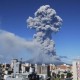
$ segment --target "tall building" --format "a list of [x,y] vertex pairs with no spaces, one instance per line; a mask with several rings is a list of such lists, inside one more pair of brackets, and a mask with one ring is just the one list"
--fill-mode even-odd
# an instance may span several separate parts
[[80,60],[77,60],[73,61],[73,69],[72,67],[73,73],[73,80],[80,80]]

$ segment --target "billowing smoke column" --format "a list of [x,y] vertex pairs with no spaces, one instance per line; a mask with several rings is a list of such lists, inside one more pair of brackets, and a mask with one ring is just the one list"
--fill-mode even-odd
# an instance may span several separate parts
[[33,41],[37,42],[40,46],[41,45],[42,54],[46,54],[52,56],[56,56],[55,48],[55,44],[53,40],[52,39],[51,34],[54,32],[55,33],[59,31],[61,27],[60,27],[62,23],[62,19],[57,15],[55,10],[53,9],[48,5],[44,5],[42,6],[35,12],[34,17],[35,18],[29,17],[27,20],[28,27],[33,28],[31,29],[36,29],[37,33],[33,35],[35,36],[34,37]]

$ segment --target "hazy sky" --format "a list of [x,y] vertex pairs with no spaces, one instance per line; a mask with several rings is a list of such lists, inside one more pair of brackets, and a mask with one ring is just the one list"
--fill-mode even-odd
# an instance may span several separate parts
[[[4,39],[8,37],[4,37],[9,33],[13,33],[9,35],[11,36],[19,38],[15,40],[17,40],[21,39],[22,41],[21,42],[25,40],[31,40],[32,40],[33,36],[33,35],[35,32],[35,31],[28,28],[27,27],[26,21],[29,16],[34,16],[34,13],[40,6],[45,5],[49,5],[54,9],[55,9],[57,13],[63,20],[63,22],[61,30],[57,33],[52,35],[56,45],[56,54],[60,56],[68,56],[66,57],[73,59],[71,58],[75,58],[79,56],[80,56],[80,0],[0,0],[0,31],[1,29],[0,34],[0,44],[1,44],[3,40],[3,43],[6,41]],[[3,44],[0,47],[1,48],[0,51],[1,57],[0,55],[1,59],[5,56],[5,53],[8,58],[10,54],[6,54],[8,53],[6,48],[4,48],[5,44]],[[26,58],[27,54],[26,55],[26,51],[22,50],[21,54],[18,54],[21,58],[21,56]],[[13,37],[9,37],[7,38],[11,38],[10,40],[12,39],[12,38]],[[11,44],[13,42],[12,40]],[[11,43],[9,42],[8,42],[9,44]],[[23,52],[24,55],[22,55]],[[14,42],[13,44],[15,45]],[[11,51],[10,53],[12,54]],[[24,40],[22,40],[23,38]],[[3,45],[3,49],[2,47]],[[17,55],[16,53],[15,55]],[[16,35],[13,35],[14,34]],[[6,52],[3,52],[4,51]]]

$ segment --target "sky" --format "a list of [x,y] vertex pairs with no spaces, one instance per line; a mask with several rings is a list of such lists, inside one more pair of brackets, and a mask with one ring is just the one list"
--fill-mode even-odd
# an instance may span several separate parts
[[[32,54],[27,54],[30,53],[30,50],[27,50],[23,47],[27,45],[27,49],[30,49],[30,47],[33,52],[33,44],[29,45],[29,42],[25,42],[27,41],[31,41],[33,38],[33,34],[37,32],[36,31],[31,29],[27,28],[27,25],[26,20],[27,20],[29,16],[31,16],[33,17],[35,12],[40,6],[45,5],[50,5],[51,7],[51,8],[55,9],[58,15],[63,19],[63,23],[61,27],[61,29],[58,33],[54,34],[54,32],[52,35],[53,39],[55,42],[56,50],[56,54],[60,56],[66,56],[68,60],[70,60],[78,57],[79,56],[80,56],[80,24],[80,1],[78,0],[0,0],[0,57],[1,63],[4,59],[4,62],[9,59],[13,57],[14,58],[18,56],[24,58],[26,61],[26,57],[28,60],[29,58]],[[8,45],[9,44],[11,45]]]

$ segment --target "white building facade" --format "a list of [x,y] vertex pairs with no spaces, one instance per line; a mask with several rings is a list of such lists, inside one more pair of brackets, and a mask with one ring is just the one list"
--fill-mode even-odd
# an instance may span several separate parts
[[73,73],[73,80],[80,80],[80,60],[75,60],[74,62],[73,60],[73,65],[72,69]]

